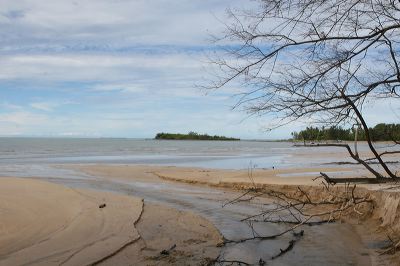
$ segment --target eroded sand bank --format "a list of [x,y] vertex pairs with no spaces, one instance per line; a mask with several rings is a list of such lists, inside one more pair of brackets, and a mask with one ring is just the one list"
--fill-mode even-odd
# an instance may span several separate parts
[[[95,264],[114,265],[125,265],[141,263],[152,265],[161,262],[165,264],[171,264],[184,261],[196,263],[218,256],[219,251],[216,245],[221,241],[221,237],[213,225],[206,220],[196,215],[153,204],[144,204],[142,199],[110,193],[68,188],[63,186],[37,180],[13,178],[0,178],[0,265],[91,265]],[[160,251],[172,248],[175,244],[170,256],[161,256]],[[101,204],[106,204],[104,208],[99,208]]]

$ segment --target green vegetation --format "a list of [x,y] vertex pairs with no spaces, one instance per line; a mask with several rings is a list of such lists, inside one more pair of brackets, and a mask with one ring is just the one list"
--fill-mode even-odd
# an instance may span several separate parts
[[241,139],[236,138],[232,138],[223,136],[219,136],[215,135],[216,136],[211,136],[207,134],[199,134],[195,132],[189,132],[188,134],[170,133],[158,133],[155,138],[156,139],[178,140],[214,140],[233,141],[237,141]]
[[[327,140],[354,140],[355,130],[351,128],[347,129],[343,129],[342,127],[337,127],[333,126],[328,128],[308,127],[306,129],[299,132],[293,132],[291,133],[294,140],[326,141]],[[400,140],[400,124],[387,124],[381,123],[372,128],[369,128],[371,136],[372,141],[387,141]],[[366,140],[364,130],[359,128],[358,135],[358,140]]]

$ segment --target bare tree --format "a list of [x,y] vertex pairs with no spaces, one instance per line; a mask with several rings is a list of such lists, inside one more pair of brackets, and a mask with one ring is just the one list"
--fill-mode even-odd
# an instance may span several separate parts
[[[377,178],[381,179],[385,177],[398,178],[398,174],[385,163],[384,157],[388,152],[379,152],[375,147],[363,110],[364,106],[380,100],[400,100],[400,70],[399,64],[400,40],[400,3],[396,0],[334,0],[330,1],[318,0],[257,0],[257,7],[247,10],[228,10],[228,17],[225,23],[226,32],[214,38],[217,44],[221,43],[224,50],[222,54],[212,57],[212,62],[216,67],[215,77],[204,86],[209,89],[217,89],[232,83],[237,84],[246,89],[240,96],[236,107],[242,107],[251,114],[274,115],[280,126],[298,120],[308,120],[328,125],[349,124],[360,123],[365,133],[369,149],[373,153],[375,161],[382,167],[382,171],[372,168],[370,160],[363,159],[346,144],[333,144],[347,149],[352,158],[363,165]],[[392,150],[389,154],[400,153]]]

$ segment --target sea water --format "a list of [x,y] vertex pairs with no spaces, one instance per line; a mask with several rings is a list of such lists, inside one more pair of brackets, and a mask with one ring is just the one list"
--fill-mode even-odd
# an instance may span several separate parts
[[[273,169],[308,167],[317,167],[336,160],[332,157],[338,152],[343,152],[343,148],[326,147],[316,148],[296,147],[290,142],[252,141],[209,141],[134,139],[88,138],[0,138],[0,176],[43,176],[54,175],[54,165],[65,164],[93,164],[98,163],[121,164],[161,165],[229,169],[246,169],[250,168]],[[324,153],[324,156],[315,156],[311,159],[307,156],[317,153]],[[57,171],[58,175],[68,175],[68,171]],[[360,151],[366,150],[368,146],[364,144],[359,147]]]

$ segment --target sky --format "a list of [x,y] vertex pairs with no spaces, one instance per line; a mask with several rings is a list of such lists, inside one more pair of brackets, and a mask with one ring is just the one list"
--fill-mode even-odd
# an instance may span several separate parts
[[[269,123],[268,117],[250,117],[245,113],[231,109],[235,102],[233,95],[238,89],[231,86],[215,91],[204,91],[194,85],[205,78],[206,55],[215,48],[209,36],[224,30],[220,21],[228,7],[242,7],[252,2],[241,0],[111,0],[59,0],[55,1],[39,0],[1,0],[0,8],[0,136],[89,137],[121,137],[150,138],[159,132],[187,132],[192,131],[251,139],[278,139],[290,137],[290,132],[305,126],[299,124],[281,128],[270,132],[265,130]],[[370,110],[372,121],[382,122],[382,114],[388,122],[396,119],[390,111],[391,105],[385,104],[382,113]]]

